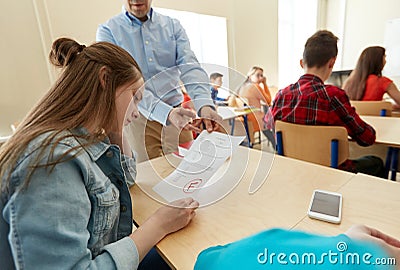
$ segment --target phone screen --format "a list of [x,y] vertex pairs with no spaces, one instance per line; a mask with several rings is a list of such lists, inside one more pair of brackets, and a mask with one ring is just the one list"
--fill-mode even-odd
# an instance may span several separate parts
[[314,197],[310,210],[314,212],[315,212],[336,217],[339,217],[339,215],[340,197],[335,195],[325,193],[317,191],[316,190]]

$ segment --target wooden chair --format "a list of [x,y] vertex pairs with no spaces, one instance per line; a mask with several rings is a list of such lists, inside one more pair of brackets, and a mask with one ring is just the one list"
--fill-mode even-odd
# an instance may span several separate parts
[[339,164],[343,163],[349,156],[349,147],[347,130],[343,127],[339,126],[326,126],[302,125],[284,122],[279,120],[275,122],[275,128],[277,143],[277,150],[278,154],[330,167],[337,168]]
[[392,105],[390,102],[386,101],[350,101],[351,105],[356,108],[356,112],[360,115],[381,116],[391,116],[392,112]]

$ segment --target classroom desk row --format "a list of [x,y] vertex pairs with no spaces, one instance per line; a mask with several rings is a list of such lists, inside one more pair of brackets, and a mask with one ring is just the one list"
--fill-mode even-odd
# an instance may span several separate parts
[[[168,236],[157,245],[158,250],[171,266],[177,269],[193,269],[197,256],[203,249],[216,245],[223,245],[263,230],[278,227],[290,229],[299,229],[315,233],[333,235],[346,231],[351,225],[361,223],[375,227],[395,237],[400,238],[400,185],[392,182],[360,174],[355,174],[243,147],[239,148],[226,163],[226,168],[220,168],[226,172],[221,177],[228,178],[238,174],[242,175],[242,179],[236,187],[225,197],[211,205],[199,208],[195,218],[188,227]],[[137,184],[131,188],[134,210],[134,219],[140,226],[161,204],[152,198],[161,199],[151,189],[161,178],[166,176],[173,171],[173,166],[180,162],[176,157],[168,156],[140,163],[137,167]],[[320,189],[339,192],[343,194],[343,206],[342,221],[340,225],[336,225],[308,218],[307,211],[312,194],[314,189]],[[262,173],[255,173],[261,166],[268,178],[255,194],[249,194],[249,187],[252,181],[262,183]],[[270,169],[267,164],[272,164]],[[246,157],[247,162],[243,162]]]
[[[248,147],[252,148],[253,146],[251,141],[251,137],[249,124],[248,119],[248,115],[254,112],[260,111],[260,109],[258,108],[242,108],[242,109],[234,107],[226,106],[220,106],[216,108],[218,113],[222,118],[222,120],[228,123],[228,125],[222,123],[222,127],[228,132],[232,135],[234,135],[235,129],[235,119],[242,118],[243,120],[243,125],[246,137]],[[229,125],[230,127],[230,132],[229,129]]]
[[388,146],[400,147],[400,117],[391,117],[369,116],[361,116],[361,119],[371,125],[376,131],[376,143],[384,144]]
[[376,143],[388,146],[388,150],[385,164],[387,172],[391,172],[390,179],[395,181],[397,173],[398,167],[398,163],[400,143],[400,117],[391,117],[369,116],[361,116],[362,119],[373,127],[376,131]]

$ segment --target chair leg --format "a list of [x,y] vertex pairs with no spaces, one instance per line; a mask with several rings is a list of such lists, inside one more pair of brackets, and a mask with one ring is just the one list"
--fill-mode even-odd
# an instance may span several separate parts
[[276,140],[277,138],[276,145],[276,149],[278,154],[283,156],[284,155],[283,144],[282,133],[283,132],[280,131],[276,132]]
[[235,123],[235,118],[231,119],[230,118],[229,122],[231,125],[231,134],[233,137],[234,133]]
[[243,115],[244,123],[244,125],[247,137],[248,142],[248,146],[249,148],[253,148],[250,138],[249,128],[248,123],[248,119],[247,115]]
[[338,168],[338,151],[339,141],[337,139],[333,139],[332,141],[331,139],[331,167],[334,168]]

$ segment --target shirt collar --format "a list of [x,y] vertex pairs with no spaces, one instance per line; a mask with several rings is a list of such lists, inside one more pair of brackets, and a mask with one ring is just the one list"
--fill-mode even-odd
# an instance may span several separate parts
[[[141,25],[144,23],[141,21],[126,10],[125,6],[123,6],[123,12],[125,12],[126,17],[130,20],[132,24],[136,24]],[[146,21],[153,21],[153,8],[150,8],[150,10],[148,14],[147,13],[148,20]]]
[[322,84],[324,84],[324,83],[320,77],[319,79],[319,77],[312,74],[305,74],[301,76],[300,79],[301,80],[305,79],[308,80],[314,80]]

